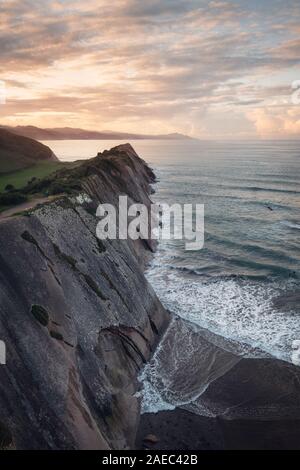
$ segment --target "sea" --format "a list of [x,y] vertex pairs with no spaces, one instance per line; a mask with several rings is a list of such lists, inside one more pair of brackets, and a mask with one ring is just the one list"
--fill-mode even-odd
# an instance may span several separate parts
[[[227,339],[259,350],[276,358],[291,362],[293,342],[300,339],[300,141],[237,141],[231,142],[186,140],[168,141],[141,140],[130,142],[136,151],[154,170],[158,178],[153,197],[153,202],[203,204],[205,212],[205,246],[199,251],[186,251],[184,240],[162,240],[146,274],[161,301],[174,317],[182,320],[186,326],[173,339],[177,342],[173,368],[169,366],[167,371],[159,360],[161,352],[159,347],[152,360],[141,373],[143,412],[152,412],[173,408],[187,401],[187,397],[172,393],[172,369],[185,368],[195,353],[190,336],[195,329],[200,328]],[[44,141],[62,161],[71,161],[93,157],[99,152],[125,142],[121,141]]]

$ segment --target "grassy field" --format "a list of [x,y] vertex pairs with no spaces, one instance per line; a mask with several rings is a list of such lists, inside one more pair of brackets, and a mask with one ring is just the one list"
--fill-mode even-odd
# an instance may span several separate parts
[[68,163],[64,163],[56,161],[45,161],[37,164],[31,167],[8,174],[0,175],[0,193],[5,191],[5,187],[9,184],[14,186],[16,189],[20,189],[26,185],[33,177],[39,178],[43,178],[47,176],[57,170],[69,165]]

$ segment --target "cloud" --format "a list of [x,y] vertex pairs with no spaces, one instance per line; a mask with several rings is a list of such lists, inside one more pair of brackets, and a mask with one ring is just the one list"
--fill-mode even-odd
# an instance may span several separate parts
[[298,137],[300,134],[300,109],[293,108],[277,109],[263,108],[265,109],[255,109],[249,112],[248,115],[249,119],[253,122],[256,128],[258,135],[262,137],[272,137],[276,138],[291,137]]
[[[111,126],[134,132],[137,121],[145,125],[163,127],[170,131],[189,129],[208,129],[214,137],[213,119],[220,124],[217,115],[238,113],[234,122],[226,124],[229,134],[234,133],[239,119],[243,124],[243,136],[248,122],[249,134],[266,132],[280,126],[281,132],[288,133],[297,128],[288,119],[287,104],[291,82],[300,78],[300,32],[297,26],[300,15],[297,1],[288,1],[279,7],[269,0],[259,3],[255,9],[247,1],[157,0],[63,0],[46,0],[39,2],[28,0],[8,0],[0,3],[1,24],[0,29],[0,79],[7,81],[8,97],[6,106],[0,109],[1,119],[23,123],[31,119],[38,125],[43,123],[48,112],[48,125],[55,124],[55,113],[64,118],[66,126],[75,119],[83,126]],[[277,110],[275,119],[271,111],[274,106]],[[279,112],[286,121],[286,125],[280,120]],[[195,120],[199,121],[196,126],[190,124]]]

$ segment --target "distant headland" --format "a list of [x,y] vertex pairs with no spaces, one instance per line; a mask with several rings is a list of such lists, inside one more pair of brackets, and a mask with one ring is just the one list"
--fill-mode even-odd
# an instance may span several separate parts
[[19,126],[13,127],[2,125],[0,128],[5,129],[15,134],[16,134],[38,140],[111,140],[122,139],[126,140],[130,139],[143,140],[149,139],[154,140],[187,140],[185,139],[193,140],[193,138],[183,134],[177,133],[164,134],[158,135],[129,133],[119,132],[107,130],[101,131],[88,130],[77,128],[66,127],[58,128],[41,128],[34,126]]

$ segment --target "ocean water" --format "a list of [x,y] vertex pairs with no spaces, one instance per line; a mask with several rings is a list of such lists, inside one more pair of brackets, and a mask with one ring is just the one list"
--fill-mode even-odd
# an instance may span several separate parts
[[[299,299],[294,301],[300,290],[300,141],[214,142],[180,141],[131,141],[136,150],[154,169],[159,179],[154,197],[155,202],[205,204],[205,244],[202,250],[190,252],[185,250],[184,240],[160,241],[158,251],[147,273],[148,278],[164,305],[187,323],[182,337],[177,340],[175,369],[186,367],[195,352],[195,348],[189,348],[189,332],[198,327],[207,329],[213,333],[263,351],[283,360],[291,361],[292,342],[300,339],[300,310]],[[191,400],[186,393],[180,397],[172,392],[172,366],[166,371],[160,361],[160,349],[141,374],[141,379],[144,384],[143,401],[144,411],[155,411],[173,407]],[[47,142],[61,160],[72,160],[94,156],[97,152],[121,143],[108,141]]]

